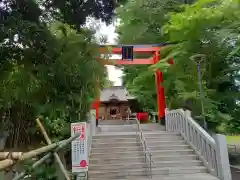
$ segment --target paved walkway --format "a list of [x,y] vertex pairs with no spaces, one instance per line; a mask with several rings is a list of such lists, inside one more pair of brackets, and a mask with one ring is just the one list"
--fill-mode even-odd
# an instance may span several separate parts
[[137,122],[134,120],[128,120],[130,121],[126,120],[122,120],[119,119],[115,120],[99,120],[99,125],[123,125],[130,124],[134,124]]
[[[239,165],[235,165],[231,166],[232,180],[240,180],[240,163]],[[233,143],[236,147],[236,152],[239,153],[240,153],[240,144],[237,144]],[[231,148],[230,147],[229,152],[234,152],[235,150]]]
[[231,166],[232,180],[240,180],[240,169],[239,169],[232,167]]

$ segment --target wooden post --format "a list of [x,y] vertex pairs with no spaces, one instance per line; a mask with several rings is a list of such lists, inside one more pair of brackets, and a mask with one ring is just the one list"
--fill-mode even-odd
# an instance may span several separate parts
[[[44,162],[48,159],[52,157],[52,152],[50,152],[47,154],[32,165],[28,170],[29,171],[22,172],[11,180],[18,180],[23,178],[26,174],[28,172],[35,168]],[[54,149],[54,152],[58,152],[61,149],[67,145],[75,139],[80,136],[80,133],[76,133],[75,135],[66,140],[62,141],[62,142],[60,145],[59,143],[56,149]]]
[[[70,180],[70,179],[66,170],[60,158],[56,152],[53,153],[53,154],[57,163],[58,164],[60,169],[65,177],[66,180]],[[52,143],[46,131],[39,118],[38,119],[37,117],[36,122],[38,125],[48,145],[51,145]]]

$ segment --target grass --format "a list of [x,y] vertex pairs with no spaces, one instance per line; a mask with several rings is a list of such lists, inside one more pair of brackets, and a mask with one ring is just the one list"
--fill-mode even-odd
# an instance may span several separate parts
[[240,144],[240,135],[236,136],[226,136],[227,143],[230,144]]

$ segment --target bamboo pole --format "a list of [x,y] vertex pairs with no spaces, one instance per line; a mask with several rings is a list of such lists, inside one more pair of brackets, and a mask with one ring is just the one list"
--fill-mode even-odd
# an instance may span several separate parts
[[9,159],[9,158],[14,159],[19,159],[19,157],[21,157],[23,153],[24,152],[0,152],[0,160]]
[[[27,173],[28,172],[40,165],[45,161],[51,157],[52,156],[52,152],[49,153],[33,164],[32,167],[31,167],[26,171],[19,174],[19,175],[12,179],[13,180],[18,180],[24,177]],[[75,135],[71,137],[67,140],[58,146],[54,151],[55,152],[57,152],[62,148],[78,137],[80,136],[80,133],[79,133],[75,134]]]
[[17,161],[21,161],[32,158],[46,152],[48,152],[54,149],[59,146],[59,144],[63,143],[67,140],[64,140],[57,143],[54,143],[50,145],[45,146],[31,151],[25,153],[19,152],[0,152],[0,157],[4,157],[5,160],[0,161],[0,170],[2,170],[13,165]]
[[[65,177],[66,180],[70,180],[70,179],[66,170],[60,158],[57,153],[58,152],[54,152],[53,154],[57,163],[58,163],[60,169]],[[48,145],[51,145],[52,143],[46,131],[39,118],[38,119],[37,117],[36,122],[38,125]]]

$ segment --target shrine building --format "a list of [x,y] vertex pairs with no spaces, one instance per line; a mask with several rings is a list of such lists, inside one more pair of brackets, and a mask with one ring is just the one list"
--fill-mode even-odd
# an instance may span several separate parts
[[137,111],[133,107],[136,102],[135,98],[128,93],[126,89],[122,86],[111,86],[113,87],[103,89],[100,94],[100,100],[99,115],[99,119],[104,120],[123,120],[127,118],[128,116],[129,108],[130,110],[130,112]]

